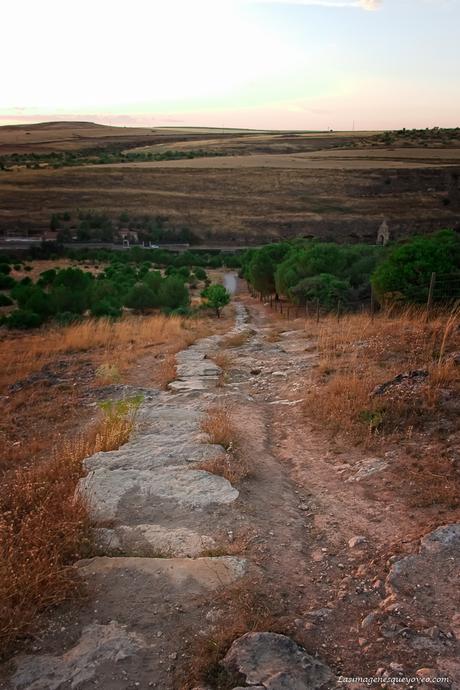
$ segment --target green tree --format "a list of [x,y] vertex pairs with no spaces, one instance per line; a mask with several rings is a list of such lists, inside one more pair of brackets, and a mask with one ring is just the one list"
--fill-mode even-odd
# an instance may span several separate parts
[[124,302],[126,306],[138,312],[145,312],[159,306],[159,302],[158,297],[153,290],[143,283],[139,283],[131,288],[125,298]]
[[220,318],[222,308],[230,302],[230,293],[225,288],[225,287],[219,284],[213,284],[204,289],[201,293],[201,295],[206,301],[204,306],[214,309],[217,317]]
[[[444,230],[435,234],[426,236],[415,236],[405,243],[394,247],[387,259],[378,266],[372,277],[372,284],[377,295],[381,301],[390,295],[398,295],[409,301],[422,302],[427,299],[431,275],[434,271],[439,276],[448,275],[450,280],[450,296],[455,297],[460,294],[460,282],[455,282],[456,278],[460,278],[460,237],[451,230]],[[439,298],[448,296],[439,291]]]
[[343,303],[347,302],[350,292],[350,287],[348,282],[327,273],[324,273],[303,279],[291,290],[293,298],[300,303],[304,303],[308,301],[318,300],[321,305],[330,311],[336,307],[339,300]]
[[190,300],[188,288],[183,282],[183,278],[174,275],[170,275],[162,281],[159,292],[159,300],[161,305],[170,309],[176,309],[184,306],[188,306]]

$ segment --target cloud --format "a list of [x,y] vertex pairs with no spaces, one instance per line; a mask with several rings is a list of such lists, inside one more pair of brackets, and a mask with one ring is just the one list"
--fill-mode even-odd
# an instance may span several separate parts
[[382,0],[250,0],[250,2],[257,3],[284,4],[299,5],[320,6],[334,8],[360,8],[369,11],[374,11],[379,9],[382,5]]
[[380,8],[382,4],[382,0],[360,0],[360,4],[363,9],[372,11],[376,10]]

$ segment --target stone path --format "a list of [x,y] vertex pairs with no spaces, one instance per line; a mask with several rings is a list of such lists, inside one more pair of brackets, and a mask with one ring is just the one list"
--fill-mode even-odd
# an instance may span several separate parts
[[[209,443],[200,426],[207,407],[219,394],[215,391],[221,369],[205,356],[217,346],[221,336],[212,336],[201,340],[177,355],[177,379],[169,385],[170,392],[159,392],[143,403],[139,412],[136,431],[129,442],[116,451],[99,453],[87,459],[85,464],[89,472],[80,484],[80,490],[89,502],[91,519],[97,526],[95,532],[97,546],[104,555],[194,557],[215,547],[214,539],[205,533],[209,524],[209,516],[213,514],[217,506],[230,506],[238,497],[238,491],[224,478],[202,470],[192,469],[197,463],[226,454],[223,448]],[[237,304],[235,333],[244,328],[245,312],[243,305]]]
[[[219,546],[215,537],[220,517],[228,515],[240,493],[225,478],[194,468],[196,464],[226,454],[221,446],[210,444],[201,429],[201,421],[209,406],[220,394],[218,387],[220,368],[205,356],[218,345],[221,336],[213,336],[201,340],[177,355],[177,377],[166,392],[148,390],[138,414],[136,429],[128,443],[116,451],[99,453],[86,460],[87,476],[81,480],[78,490],[87,499],[99,556],[77,564],[80,575],[86,580],[98,603],[97,609],[87,612],[87,626],[75,625],[71,647],[62,642],[62,653],[25,656],[16,660],[16,670],[10,685],[16,690],[50,690],[93,687],[94,682],[104,690],[139,686],[130,679],[140,676],[151,679],[144,687],[173,688],[170,669],[165,661],[169,643],[177,648],[171,611],[189,620],[192,627],[199,627],[198,615],[203,596],[241,578],[247,571],[246,559],[230,556],[213,557],[205,555]],[[232,334],[245,328],[246,310],[241,304],[235,304],[236,319]],[[121,659],[124,663],[121,679],[113,664]],[[72,631],[72,623],[60,631]],[[131,391],[126,387],[127,398]]]

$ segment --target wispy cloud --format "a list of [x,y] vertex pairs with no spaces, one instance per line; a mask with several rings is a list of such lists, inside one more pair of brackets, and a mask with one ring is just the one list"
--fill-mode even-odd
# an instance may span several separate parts
[[327,7],[350,8],[358,8],[370,11],[378,10],[382,5],[382,0],[249,0],[250,2],[261,3],[303,5],[311,5]]

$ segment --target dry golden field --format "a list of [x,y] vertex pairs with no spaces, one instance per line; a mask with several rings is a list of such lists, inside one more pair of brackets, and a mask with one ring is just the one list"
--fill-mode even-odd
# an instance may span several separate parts
[[374,241],[383,218],[387,218],[393,238],[456,226],[460,204],[460,144],[459,140],[395,141],[390,145],[383,144],[379,133],[335,133],[251,132],[190,129],[139,129],[106,127],[82,123],[54,123],[27,127],[0,127],[0,155],[15,152],[85,151],[89,148],[126,150],[159,153],[169,150],[180,152],[203,150],[225,156],[160,161],[115,163],[46,169],[0,170],[0,233],[14,230],[39,232],[48,228],[51,214],[68,211],[75,215],[76,209],[104,211],[116,220],[123,211],[133,215],[163,216],[171,228],[188,227],[205,242],[224,244],[269,241],[280,237],[307,236],[356,241]]

